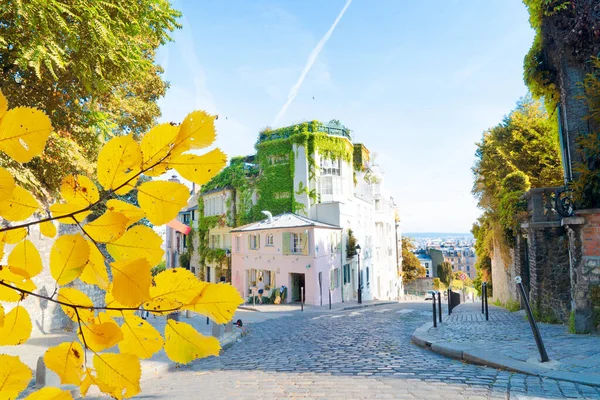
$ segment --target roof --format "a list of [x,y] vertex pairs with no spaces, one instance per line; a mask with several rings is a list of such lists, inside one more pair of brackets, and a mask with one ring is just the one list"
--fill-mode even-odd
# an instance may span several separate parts
[[272,217],[270,223],[268,218],[264,220],[238,227],[239,228],[232,229],[232,232],[242,232],[272,229],[292,228],[309,227],[331,229],[341,229],[340,227],[316,221],[291,213],[284,213]]
[[186,235],[190,233],[191,229],[188,225],[186,225],[175,219],[174,219],[167,223],[167,226],[177,231]]

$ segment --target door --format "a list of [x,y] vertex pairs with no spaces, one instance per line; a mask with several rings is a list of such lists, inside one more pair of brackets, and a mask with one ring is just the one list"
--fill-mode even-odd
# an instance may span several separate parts
[[291,300],[294,301],[301,301],[301,288],[306,286],[305,285],[305,274],[293,273],[291,275],[292,288],[291,293]]

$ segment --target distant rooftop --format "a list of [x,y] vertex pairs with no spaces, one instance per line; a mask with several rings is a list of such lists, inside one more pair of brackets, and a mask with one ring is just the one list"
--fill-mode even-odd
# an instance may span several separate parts
[[270,229],[295,228],[304,227],[312,227],[330,229],[341,229],[340,227],[316,221],[291,213],[284,213],[272,217],[271,222],[268,218],[261,221],[249,224],[233,229],[232,232],[243,232]]

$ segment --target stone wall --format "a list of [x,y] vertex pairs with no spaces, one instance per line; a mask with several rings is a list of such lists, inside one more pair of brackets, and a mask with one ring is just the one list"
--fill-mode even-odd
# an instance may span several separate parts
[[434,290],[433,283],[433,278],[419,278],[414,281],[405,285],[405,292],[408,294],[423,293],[429,290]]
[[505,303],[509,301],[513,301],[517,299],[516,288],[514,281],[515,273],[515,252],[512,248],[507,254],[503,254],[497,241],[494,241],[494,248],[495,250],[492,255],[492,301],[498,301]]
[[565,229],[559,226],[536,226],[532,223],[527,229],[527,239],[529,267],[529,299],[533,310],[542,320],[550,322],[567,322],[569,318],[571,307],[570,280],[569,247],[569,241]]

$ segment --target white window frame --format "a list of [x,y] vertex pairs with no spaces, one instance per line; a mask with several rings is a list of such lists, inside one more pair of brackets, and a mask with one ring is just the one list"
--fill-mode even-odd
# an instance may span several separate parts
[[266,237],[266,246],[273,247],[274,245],[274,235],[272,234],[267,234]]
[[304,244],[302,241],[302,233],[291,233],[291,242],[292,240],[291,247],[291,252],[294,254],[299,254],[303,253]]
[[259,241],[259,235],[257,234],[252,234],[254,235],[250,235],[250,249],[252,250],[256,250],[258,249]]

